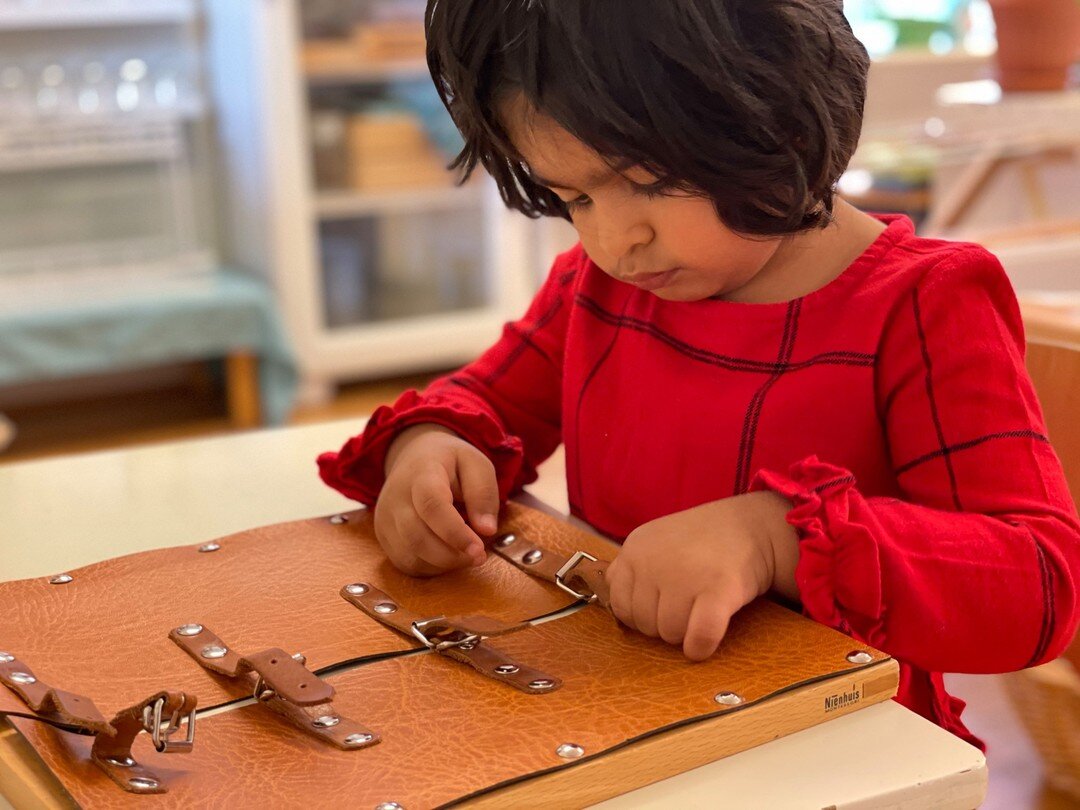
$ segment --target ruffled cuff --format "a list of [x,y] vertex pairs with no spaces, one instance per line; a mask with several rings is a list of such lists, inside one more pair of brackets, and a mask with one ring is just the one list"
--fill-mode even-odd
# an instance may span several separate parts
[[423,423],[440,425],[456,433],[483,452],[495,465],[501,501],[507,500],[521,473],[524,455],[520,439],[506,434],[500,424],[491,415],[469,408],[461,402],[445,400],[437,396],[422,396],[412,389],[406,392],[391,406],[380,407],[371,417],[363,433],[347,441],[340,451],[320,454],[317,461],[321,479],[328,485],[348,497],[370,506],[374,506],[385,480],[385,463],[388,450],[396,436],[409,427]]
[[850,471],[823,462],[812,456],[793,465],[786,475],[768,470],[759,471],[751,484],[751,491],[772,490],[794,503],[786,521],[797,530],[800,540],[800,555],[795,576],[805,614],[816,621],[872,643],[882,624],[881,574],[879,552],[872,528],[862,521],[872,521],[866,501],[855,488],[856,478]]

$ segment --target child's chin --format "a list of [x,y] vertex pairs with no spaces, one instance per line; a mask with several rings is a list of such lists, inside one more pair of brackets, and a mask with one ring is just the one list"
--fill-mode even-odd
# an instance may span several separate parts
[[695,289],[689,286],[677,285],[672,285],[651,292],[652,294],[665,301],[674,302],[695,302],[705,300],[716,297],[711,291],[703,289]]

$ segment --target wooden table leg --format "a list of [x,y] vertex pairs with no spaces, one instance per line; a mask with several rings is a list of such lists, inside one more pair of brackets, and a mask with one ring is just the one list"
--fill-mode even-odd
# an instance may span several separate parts
[[234,427],[241,429],[255,428],[262,424],[258,372],[258,359],[254,353],[246,351],[238,351],[226,356],[226,392],[230,419]]

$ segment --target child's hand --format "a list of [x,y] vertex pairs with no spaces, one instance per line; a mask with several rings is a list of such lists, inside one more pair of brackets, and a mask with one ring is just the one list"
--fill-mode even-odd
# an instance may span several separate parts
[[785,520],[791,504],[773,492],[759,492],[713,502],[652,521],[636,529],[625,541],[622,551],[607,570],[612,609],[619,620],[645,634],[682,647],[686,657],[701,661],[714,653],[727,630],[730,617],[755,598],[774,588],[797,598],[793,575],[798,553],[797,536]]
[[[375,508],[374,523],[377,538],[388,558],[402,572],[416,576],[431,576],[472,565],[481,565],[487,557],[480,534],[491,535],[496,531],[499,496],[495,470],[489,459],[475,447],[450,431],[437,425],[423,424],[408,429],[394,440],[387,455],[387,478]],[[456,500],[465,503],[469,519],[468,524],[454,505]]]

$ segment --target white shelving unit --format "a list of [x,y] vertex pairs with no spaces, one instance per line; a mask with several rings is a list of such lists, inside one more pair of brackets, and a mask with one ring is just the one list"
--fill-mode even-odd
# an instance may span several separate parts
[[56,297],[45,292],[73,285],[97,299],[124,292],[135,277],[161,278],[210,272],[217,264],[209,221],[200,158],[208,144],[205,125],[208,111],[200,88],[199,1],[191,0],[0,0],[0,295],[10,300],[31,301],[41,293],[43,305],[54,306]]
[[[219,107],[232,109],[223,140],[245,148],[228,149],[224,193],[234,201],[224,208],[230,212],[231,251],[241,263],[269,268],[300,360],[303,402],[325,399],[339,382],[451,367],[472,358],[497,338],[504,323],[522,313],[539,281],[534,262],[534,222],[505,210],[493,180],[478,177],[466,187],[379,192],[319,191],[315,186],[309,137],[309,93],[315,88],[346,87],[428,76],[423,61],[401,62],[378,68],[303,75],[301,64],[300,0],[265,0],[259,3],[207,0],[208,26],[215,63],[235,68],[217,71],[214,90]],[[381,237],[405,255],[424,231],[410,226],[413,220],[425,216],[445,225],[441,217],[467,217],[475,211],[479,265],[472,269],[482,300],[408,315],[387,316],[330,326],[320,231],[366,218],[378,222],[400,220]],[[413,280],[435,285],[439,280],[425,276],[427,267],[404,263]]]

